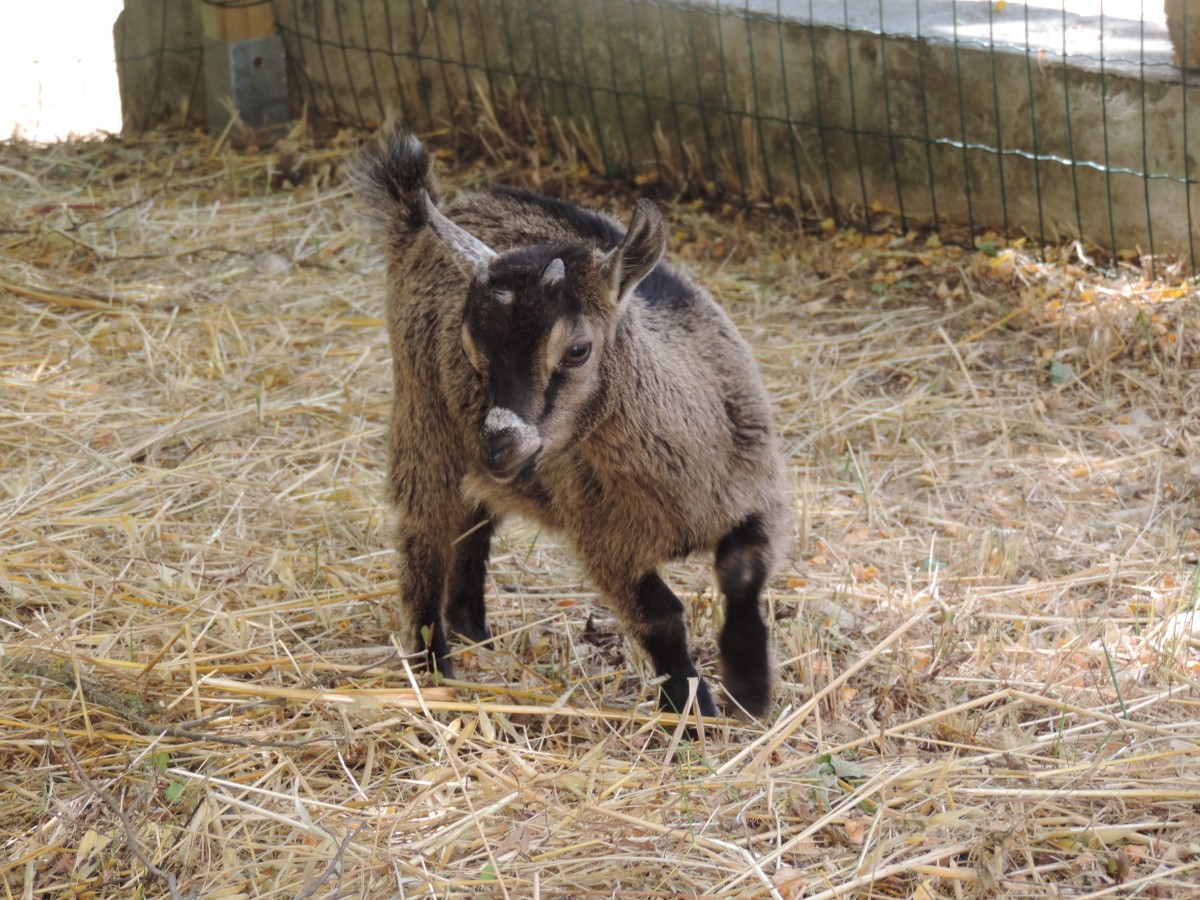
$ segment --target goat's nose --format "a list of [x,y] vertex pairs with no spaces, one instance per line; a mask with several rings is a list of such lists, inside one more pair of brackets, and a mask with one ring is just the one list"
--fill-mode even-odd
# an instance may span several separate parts
[[516,413],[506,408],[494,407],[489,413],[483,427],[480,444],[481,463],[492,475],[503,480],[514,477],[520,470],[540,449],[541,443],[536,429]]
[[502,462],[503,458],[514,448],[518,441],[519,435],[516,429],[509,428],[499,431],[490,431],[485,434],[483,442],[483,448],[485,456],[489,462],[494,463]]

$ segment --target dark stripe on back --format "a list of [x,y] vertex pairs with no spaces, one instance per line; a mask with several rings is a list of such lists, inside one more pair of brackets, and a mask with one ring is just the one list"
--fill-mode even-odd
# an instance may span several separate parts
[[[541,209],[564,224],[584,238],[594,242],[606,253],[615,248],[625,236],[624,232],[605,216],[567,201],[508,186],[500,186],[493,189],[495,193]],[[638,286],[637,293],[651,307],[662,307],[674,310],[691,306],[692,293],[688,285],[663,262],[659,262],[651,272]]]

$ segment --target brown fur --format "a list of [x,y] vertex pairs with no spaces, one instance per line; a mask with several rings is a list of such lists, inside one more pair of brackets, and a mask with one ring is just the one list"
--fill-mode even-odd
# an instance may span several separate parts
[[[715,552],[729,611],[721,642],[726,684],[750,712],[762,713],[768,700],[768,649],[757,595],[779,552],[789,522],[782,465],[773,434],[770,407],[749,349],[717,302],[681,270],[657,259],[663,244],[663,226],[653,205],[641,200],[629,234],[614,220],[520,192],[498,191],[461,195],[437,212],[428,158],[412,136],[399,131],[378,151],[366,153],[358,168],[358,191],[375,210],[387,247],[387,319],[394,364],[394,404],[389,445],[388,496],[399,512],[397,541],[404,644],[414,650],[427,649],[445,671],[445,616],[475,640],[487,638],[479,583],[490,525],[481,539],[454,543],[467,529],[506,513],[517,512],[565,535],[615,613],[669,680],[664,687],[663,706],[679,706],[692,674],[679,602],[654,574],[664,562],[695,552]],[[498,253],[480,278],[465,243],[471,235]],[[500,430],[488,417],[492,406],[515,412],[516,430]],[[495,473],[511,459],[522,470],[510,480]],[[552,280],[551,259],[565,259],[565,278]],[[714,712],[705,687],[700,687],[701,710]],[[586,348],[591,356],[577,367],[569,362]]]

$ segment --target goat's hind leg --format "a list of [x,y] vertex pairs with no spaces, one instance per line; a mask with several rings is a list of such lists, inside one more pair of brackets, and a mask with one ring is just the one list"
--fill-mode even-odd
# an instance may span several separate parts
[[494,527],[494,522],[487,510],[477,509],[465,518],[463,530],[453,543],[453,558],[448,575],[444,616],[449,629],[471,642],[490,644],[492,636],[486,621],[486,609],[484,597],[486,569]]
[[770,655],[768,651],[768,629],[761,612],[759,597],[770,570],[772,549],[770,537],[761,516],[753,515],[729,532],[719,544],[716,555],[716,572],[721,589],[726,598],[725,622],[719,639],[722,679],[725,688],[746,711],[757,717],[765,712],[770,701],[771,679]]

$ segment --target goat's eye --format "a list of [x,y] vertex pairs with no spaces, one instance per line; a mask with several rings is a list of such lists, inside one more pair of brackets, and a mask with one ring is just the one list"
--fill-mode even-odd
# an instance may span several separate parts
[[578,367],[587,361],[591,354],[592,346],[591,342],[585,342],[572,345],[562,357],[561,364],[567,367]]

